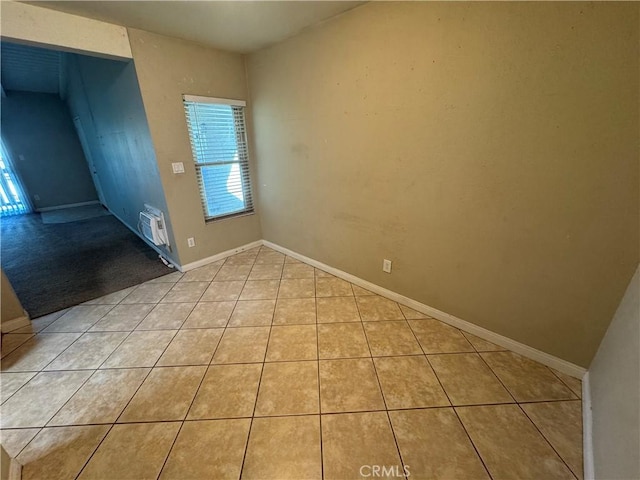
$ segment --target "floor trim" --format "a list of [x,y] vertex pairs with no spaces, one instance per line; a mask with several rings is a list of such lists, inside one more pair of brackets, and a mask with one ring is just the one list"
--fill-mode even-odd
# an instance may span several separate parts
[[31,325],[30,319],[28,315],[25,311],[23,316],[7,321],[3,321],[1,325],[0,330],[4,333],[10,332],[23,327]]
[[185,272],[223,259],[235,254],[263,245],[263,240],[258,240],[239,247],[222,252],[184,265],[175,265],[178,270]]
[[583,460],[584,480],[595,480],[593,448],[593,431],[592,408],[590,382],[590,373],[588,370],[583,377],[582,382],[582,397],[583,451]]
[[39,208],[34,211],[38,212],[44,212],[64,209],[92,205],[101,203],[98,199],[93,201],[84,202],[55,206],[51,207]]
[[271,242],[263,240],[261,244],[316,267],[361,287],[386,297],[462,330],[504,347],[510,350],[576,378],[582,379],[586,372],[584,368],[496,333],[437,309],[382,287],[303,255]]
[[22,465],[15,457],[10,459],[8,480],[20,480],[22,477]]

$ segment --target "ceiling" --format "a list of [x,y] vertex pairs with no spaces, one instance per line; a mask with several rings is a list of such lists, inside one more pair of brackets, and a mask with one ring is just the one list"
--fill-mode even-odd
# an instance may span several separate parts
[[365,2],[353,1],[237,1],[32,1],[27,3],[120,25],[185,39],[225,50],[246,53],[260,49],[283,40],[300,32],[304,29],[351,9]]

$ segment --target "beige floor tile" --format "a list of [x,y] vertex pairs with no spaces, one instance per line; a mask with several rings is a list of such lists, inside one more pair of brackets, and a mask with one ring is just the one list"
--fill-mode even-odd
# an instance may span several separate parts
[[279,280],[248,280],[245,284],[240,296],[239,300],[259,300],[276,299],[277,297],[279,285]]
[[428,355],[429,360],[453,405],[472,405],[506,403],[514,403],[513,399],[497,378],[478,354],[447,354],[443,355]]
[[368,340],[370,349],[373,356],[407,355],[418,354],[422,354],[422,350],[414,336],[406,321],[382,321],[378,322],[363,322],[364,329]]
[[348,296],[346,297],[335,297],[317,298],[317,315],[318,323],[351,322],[360,321],[360,317],[354,296]]
[[116,420],[151,370],[147,368],[131,369],[98,370],[91,377],[69,400],[47,424],[49,426],[112,423]]
[[230,265],[224,264],[220,269],[214,279],[215,282],[232,281],[246,281],[249,275],[252,268],[252,264],[246,264]]
[[303,278],[314,279],[314,269],[312,266],[302,263],[285,263],[283,272],[282,273],[282,279],[299,279]]
[[217,261],[204,266],[191,270],[187,272],[180,278],[179,282],[211,282],[218,272],[222,266],[223,261]]
[[233,327],[266,326],[271,325],[273,318],[276,300],[239,300],[236,305],[230,320],[228,326]]
[[280,281],[280,287],[278,293],[278,298],[309,298],[315,296],[315,288],[313,279],[301,278],[303,279],[284,279]]
[[325,271],[320,269],[314,268],[315,278],[336,278],[335,276]]
[[246,251],[226,258],[224,264],[228,266],[237,265],[253,265],[258,252]]
[[490,479],[481,461],[453,409],[447,408],[408,410],[389,412],[393,428],[404,463],[408,466],[411,479],[430,479],[439,480],[462,479]]
[[70,372],[44,372],[38,374],[3,404],[0,408],[1,413],[0,420],[2,428],[23,428],[44,426],[47,422],[93,373],[92,371],[72,371]]
[[198,328],[206,328],[225,327],[230,318],[236,303],[235,301],[211,302],[205,302],[201,301],[194,308],[182,326],[183,329]]
[[198,302],[207,288],[209,287],[209,282],[178,282],[173,287],[162,299],[160,303],[181,303]]
[[121,304],[150,303],[154,304],[159,302],[167,293],[173,287],[174,283],[148,283],[140,285],[122,300]]
[[500,346],[485,340],[479,337],[474,335],[467,332],[461,332],[465,337],[473,346],[478,352],[499,351],[505,351],[506,349]]
[[315,325],[287,325],[283,326],[273,326],[269,341],[266,358],[266,362],[305,360],[314,360],[318,358],[317,347],[317,334]]
[[228,418],[243,417],[251,417],[253,413],[262,369],[262,364],[238,364],[236,365],[218,365],[209,367],[191,408],[187,416],[187,420],[200,419]]
[[320,427],[319,416],[301,416],[254,419],[251,429],[242,475],[243,480],[255,479],[266,480],[272,479],[277,480],[322,479],[322,463],[320,443]]
[[432,318],[427,315],[410,308],[404,305],[400,304],[399,305],[399,306],[405,318],[409,320],[410,319],[415,319]]
[[222,339],[211,362],[215,364],[246,363],[257,362],[263,362],[264,360],[269,334],[270,327],[244,327],[242,328],[236,328],[226,329]]
[[4,403],[7,399],[15,393],[30,380],[36,375],[36,372],[23,372],[21,373],[0,373],[0,389],[1,399],[0,403]]
[[350,283],[336,277],[331,276],[327,277],[323,277],[317,276],[315,281],[316,295],[318,297],[348,296],[353,296],[353,291]]
[[554,374],[579,398],[582,399],[582,381],[579,379],[563,373],[554,369],[551,369]]
[[207,478],[237,480],[240,476],[244,454],[249,432],[250,419],[228,419],[224,420],[213,420],[185,422],[178,436],[160,476],[160,480],[167,480],[202,479]]
[[109,426],[104,425],[96,426],[80,426],[45,428],[37,435],[21,453],[17,459],[23,466],[22,473],[22,480],[65,479],[73,479],[79,474],[82,468],[91,455],[96,449],[109,430]]
[[183,275],[181,271],[175,271],[155,278],[145,283],[175,283],[181,279]]
[[374,361],[386,404],[388,409],[448,406],[450,404],[431,367],[424,356],[408,356],[375,358]]
[[3,372],[38,371],[42,369],[77,339],[82,334],[78,333],[51,333],[49,334],[41,333],[28,340],[8,355],[2,361],[1,368]]
[[35,436],[41,429],[39,428],[11,429],[0,430],[0,443],[11,458],[17,457],[22,450]]
[[249,281],[258,280],[278,280],[282,277],[283,269],[283,264],[257,264],[253,266],[248,278]]
[[138,325],[153,309],[155,305],[147,303],[148,304],[137,304],[119,305],[115,307],[106,315],[102,319],[95,323],[89,332],[109,331],[133,331]]
[[92,479],[104,480],[105,472],[109,472],[110,479],[128,479],[147,480],[156,479],[159,474],[180,427],[180,422],[165,422],[160,423],[126,424],[114,426],[95,453],[78,478],[84,480]]
[[272,251],[261,251],[257,256],[254,264],[284,264],[284,254],[278,252]]
[[153,309],[136,328],[136,330],[151,330],[174,329],[179,329],[195,307],[195,303],[162,303],[155,306]]
[[317,327],[318,331],[318,350],[320,359],[343,358],[370,357],[370,353],[362,323],[359,322],[352,323],[319,324]]
[[299,260],[295,258],[289,256],[285,256],[285,264],[297,264],[304,263]]
[[363,296],[376,295],[375,293],[358,286],[354,284],[351,284],[352,288],[353,291],[355,296]]
[[377,296],[362,296],[356,297],[356,300],[362,321],[402,320],[405,319],[397,303],[391,300],[375,295]]
[[171,341],[176,334],[176,330],[163,330],[161,331],[134,331],[130,335],[107,359],[100,368],[118,368],[141,367],[153,367]]
[[124,340],[127,336],[129,332],[101,332],[97,333],[85,333],[75,342],[48,365],[43,369],[48,371],[55,370],[97,369],[106,359]]
[[506,478],[533,479],[574,479],[573,475],[547,442],[517,405],[497,405],[491,406],[457,407],[456,410],[465,428],[476,447],[484,463],[494,479]]
[[3,334],[1,340],[2,344],[1,353],[2,358],[3,358],[10,353],[16,349],[21,345],[34,336],[34,333],[20,333],[16,334],[12,333]]
[[583,447],[582,410],[580,400],[572,401],[545,402],[520,405],[525,412],[542,433],[573,472],[579,479],[583,479]]
[[459,330],[435,319],[424,319],[420,320],[409,320],[409,323],[424,351],[428,354],[443,353],[454,353],[475,352],[474,348],[466,339]]
[[201,302],[224,301],[233,301],[237,300],[244,286],[244,280],[242,281],[215,281],[211,283],[200,299]]
[[546,366],[512,352],[488,352],[480,354],[518,402],[553,400],[572,399],[577,398]]
[[111,305],[78,305],[71,309],[43,330],[44,333],[73,332],[84,332],[90,328],[114,307]]
[[85,301],[84,305],[114,305],[119,303],[130,293],[137,287],[133,286],[100,297],[86,302]]
[[372,359],[344,359],[342,360],[326,360],[320,361],[320,381],[321,409],[322,413],[345,412],[372,410],[381,410],[385,408],[383,398],[379,387]]
[[289,299],[279,298],[276,305],[273,323],[282,325],[285,324],[316,324],[316,298],[307,298]]
[[119,418],[118,423],[153,421],[164,421],[181,420],[185,418],[194,397],[207,369],[205,366],[189,366],[187,367],[164,367],[154,368],[145,380]]
[[303,362],[288,362],[268,363],[264,365],[258,396],[255,414],[257,416],[292,415],[301,414],[314,414],[319,413],[318,368],[318,361],[305,361]]
[[35,319],[31,319],[30,325],[13,330],[9,333],[37,333],[42,331],[52,323],[70,310],[70,308],[63,310],[46,315],[40,317]]
[[[338,480],[364,478],[402,478],[403,466],[400,459],[386,412],[368,412],[366,413],[353,413],[322,416],[322,438],[324,473],[324,480]],[[390,477],[379,473],[374,477],[371,466],[384,466],[392,469],[393,473]]]
[[157,366],[208,365],[223,334],[224,329],[194,329],[190,330],[182,330],[178,332],[158,362]]

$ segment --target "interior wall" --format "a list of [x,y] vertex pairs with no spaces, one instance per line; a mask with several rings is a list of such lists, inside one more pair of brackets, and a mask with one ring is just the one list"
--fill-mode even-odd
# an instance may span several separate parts
[[1,276],[0,293],[1,297],[0,310],[0,323],[4,323],[4,322],[17,319],[24,316],[24,310],[11,285],[3,270],[1,270]]
[[[473,323],[584,367],[590,362],[638,262],[639,227],[638,64],[639,6],[619,3],[370,2],[286,41],[248,56],[262,224],[264,238]],[[380,270],[384,258],[394,261],[391,275]],[[174,75],[190,79],[180,68]]]
[[[154,147],[151,139],[133,62],[122,62],[80,55],[69,55],[67,62],[67,100],[73,115],[80,118],[108,208],[113,213],[132,229],[137,231],[140,211],[144,210],[145,202],[167,213],[167,207],[157,165]],[[176,263],[179,259],[177,251],[173,248],[165,254]],[[170,244],[175,244],[169,217],[165,217],[170,235]]]
[[[183,94],[233,99],[248,100],[248,96],[244,60],[242,55],[220,51],[190,42],[132,29],[128,29],[132,50],[151,133],[156,151],[158,166],[164,189],[182,266],[262,238],[258,213],[250,215],[205,223],[196,176],[182,99]],[[172,162],[184,162],[185,174],[172,174]],[[251,170],[255,193],[256,185],[253,158],[250,151]],[[196,247],[189,248],[186,241],[190,237],[195,237]]]
[[11,153],[14,167],[17,171],[35,209],[39,209],[93,201],[97,201],[97,194],[71,117],[63,101],[56,94],[7,91],[1,102],[2,135]]
[[640,269],[635,274],[598,350],[589,370],[589,377],[592,411],[592,428],[594,467],[595,479],[625,479],[640,478],[640,286]]

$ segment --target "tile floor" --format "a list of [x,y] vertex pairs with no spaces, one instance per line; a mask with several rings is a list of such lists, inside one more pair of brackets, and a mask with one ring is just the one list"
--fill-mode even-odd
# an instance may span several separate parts
[[23,479],[119,479],[188,478],[301,479],[399,478],[484,479],[582,478],[581,382],[267,248],[259,247],[182,275],[178,272],[33,321],[33,326],[2,336],[1,390],[1,442],[24,466]]

